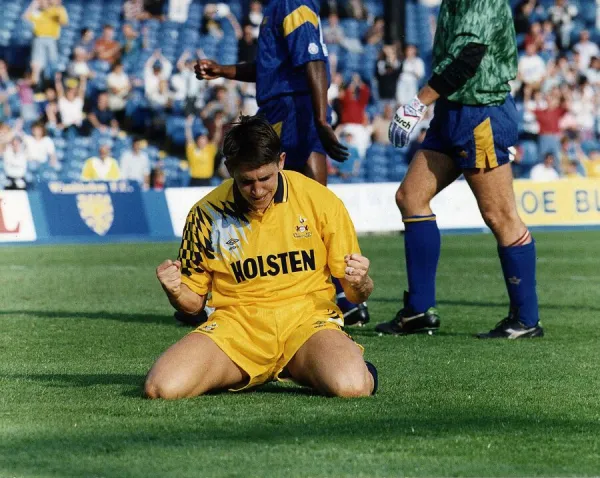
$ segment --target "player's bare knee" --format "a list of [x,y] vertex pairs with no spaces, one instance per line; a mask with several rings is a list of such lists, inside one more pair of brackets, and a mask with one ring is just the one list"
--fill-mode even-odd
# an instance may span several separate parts
[[357,398],[371,395],[372,385],[368,372],[364,374],[362,370],[358,370],[350,373],[347,372],[338,374],[335,380],[330,387],[330,394],[336,397],[345,398]]
[[419,206],[414,195],[408,194],[406,190],[402,186],[398,188],[395,197],[396,203],[403,217],[407,217],[413,215],[411,211],[419,207]]
[[186,396],[180,386],[172,381],[160,381],[152,378],[148,378],[145,384],[144,391],[147,398],[152,399],[159,399],[172,400],[185,397]]
[[522,222],[516,210],[500,208],[493,210],[485,210],[481,211],[484,221],[496,236],[503,236],[512,233],[513,231],[522,229]]

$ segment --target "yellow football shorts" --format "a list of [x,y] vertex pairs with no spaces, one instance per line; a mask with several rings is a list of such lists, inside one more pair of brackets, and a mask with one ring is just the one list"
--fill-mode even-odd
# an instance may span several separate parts
[[242,306],[219,308],[209,316],[209,320],[191,333],[200,333],[209,336],[225,354],[249,376],[249,381],[245,386],[232,391],[238,391],[274,380],[285,380],[279,376],[287,364],[306,341],[314,334],[322,330],[338,330],[343,332],[343,315],[338,307],[333,302],[324,300],[312,301],[303,300],[275,308],[264,308],[253,306]]

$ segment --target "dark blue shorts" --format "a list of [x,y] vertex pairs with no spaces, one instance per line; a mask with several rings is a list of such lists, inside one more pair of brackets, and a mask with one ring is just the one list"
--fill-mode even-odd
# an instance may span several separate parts
[[314,121],[314,115],[310,94],[293,96],[282,96],[271,100],[261,106],[258,113],[265,116],[280,136],[282,144],[282,151],[286,153],[285,169],[290,169],[302,172],[311,153],[315,152],[326,154],[317,133]]
[[436,102],[434,116],[420,149],[431,150],[445,154],[451,157],[461,169],[478,168],[494,168],[509,162],[509,147],[516,145],[518,137],[518,115],[513,98],[509,95],[503,104],[498,106],[467,106],[441,99]]

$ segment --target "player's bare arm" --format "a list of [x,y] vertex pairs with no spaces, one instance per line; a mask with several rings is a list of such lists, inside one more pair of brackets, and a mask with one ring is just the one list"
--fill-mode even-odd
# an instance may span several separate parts
[[346,264],[344,279],[341,280],[342,286],[348,300],[354,303],[361,303],[367,300],[374,288],[374,283],[368,273],[370,265],[369,259],[357,253],[345,255],[344,260]]
[[178,261],[165,260],[156,268],[156,275],[172,306],[179,311],[191,315],[195,315],[202,311],[206,302],[206,296],[200,296],[187,287],[181,280],[181,263]]
[[197,80],[215,80],[213,79],[223,78],[245,82],[256,82],[256,66],[255,62],[249,63],[241,63],[233,65],[221,65],[212,60],[202,59],[203,60],[198,60],[194,68]]
[[327,120],[327,113],[328,109],[327,96],[328,85],[327,78],[327,65],[321,60],[311,61],[306,64],[306,72],[309,88],[310,89],[316,129],[324,149],[331,158],[337,161],[345,161],[349,156],[347,148],[339,142],[331,126]]

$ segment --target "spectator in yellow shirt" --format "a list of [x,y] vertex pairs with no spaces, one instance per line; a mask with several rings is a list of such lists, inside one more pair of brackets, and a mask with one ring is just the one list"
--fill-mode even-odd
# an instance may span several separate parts
[[210,141],[207,135],[202,134],[194,139],[192,131],[192,126],[194,119],[194,115],[188,115],[185,126],[186,142],[186,156],[189,166],[191,179],[190,186],[209,186],[215,170],[215,159],[218,152],[218,146],[220,142],[222,134],[222,121],[216,122],[213,135]]
[[590,152],[588,160],[584,163],[586,169],[587,177],[594,178],[600,178],[600,151],[596,150],[591,152]]
[[34,38],[32,43],[31,66],[34,84],[39,84],[40,75],[47,65],[55,66],[58,61],[58,49],[57,45],[61,31],[61,27],[68,24],[68,17],[66,9],[62,5],[60,0],[33,0],[23,15],[24,18],[32,23],[33,27]]
[[111,147],[107,144],[102,144],[99,149],[99,157],[94,156],[86,160],[82,169],[81,178],[84,181],[113,181],[121,179],[121,173],[118,162],[111,156]]

